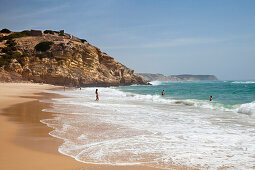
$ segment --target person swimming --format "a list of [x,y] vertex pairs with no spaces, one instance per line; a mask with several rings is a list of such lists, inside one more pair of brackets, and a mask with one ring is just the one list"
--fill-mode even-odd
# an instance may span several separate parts
[[211,95],[209,100],[212,101],[212,97]]
[[96,101],[99,101],[98,89],[97,88],[95,94],[96,92]]
[[165,95],[165,91],[164,90],[161,92],[162,96]]

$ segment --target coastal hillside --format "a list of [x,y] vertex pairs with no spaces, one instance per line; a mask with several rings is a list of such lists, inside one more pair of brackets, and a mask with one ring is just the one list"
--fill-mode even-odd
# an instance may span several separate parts
[[75,37],[62,31],[56,31],[48,30],[42,31],[38,30],[34,30],[18,32],[12,32],[7,29],[2,29],[0,35],[0,81],[8,82],[19,81],[29,81],[59,85],[76,86],[100,86],[119,85],[142,84],[146,83],[143,78],[139,75],[134,74],[134,70],[130,69],[118,62],[112,57],[103,52],[98,48],[88,43],[86,40]]
[[143,80],[150,81],[196,81],[213,80],[218,80],[216,76],[212,75],[191,75],[187,74],[181,75],[176,75],[166,76],[162,74],[158,74],[144,73],[138,73],[145,79]]

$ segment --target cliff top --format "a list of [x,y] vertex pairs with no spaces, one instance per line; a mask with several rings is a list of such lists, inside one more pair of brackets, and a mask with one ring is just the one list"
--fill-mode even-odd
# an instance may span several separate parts
[[[43,31],[39,30],[27,30],[19,32],[9,32],[5,30],[0,32],[0,70],[6,74],[4,78],[0,76],[0,81],[13,81],[16,76],[23,80],[27,80],[37,82],[43,82],[52,84],[78,86],[100,86],[138,84],[144,84],[146,83],[141,76],[134,74],[134,70],[130,69],[118,62],[112,57],[107,54],[102,52],[99,48],[90,44],[84,39],[80,39],[64,32],[64,30],[58,31],[47,30]],[[10,76],[14,74],[15,76]]]

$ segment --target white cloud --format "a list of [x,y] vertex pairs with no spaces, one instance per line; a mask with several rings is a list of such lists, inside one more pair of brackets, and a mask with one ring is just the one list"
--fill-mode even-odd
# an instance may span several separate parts
[[167,40],[161,41],[157,41],[149,43],[140,44],[134,45],[136,44],[130,45],[113,46],[103,47],[106,49],[120,49],[137,48],[154,48],[169,47],[180,46],[196,44],[206,43],[222,41],[223,40],[211,39],[193,38],[179,38],[177,39]]
[[244,35],[242,36],[237,36],[221,38],[179,38],[168,40],[160,41],[156,41],[148,43],[140,44],[125,45],[113,46],[105,46],[104,49],[122,49],[139,48],[145,48],[143,49],[150,48],[158,48],[169,47],[173,47],[189,45],[213,43],[228,41],[231,41],[239,39],[244,39],[254,37],[254,35]]

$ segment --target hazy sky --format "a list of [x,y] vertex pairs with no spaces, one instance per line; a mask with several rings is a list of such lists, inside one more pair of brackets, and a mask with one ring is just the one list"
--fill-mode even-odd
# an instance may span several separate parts
[[15,31],[19,31],[27,29],[39,29],[43,30],[48,29],[57,30],[64,29],[66,32],[85,39],[92,44],[97,46],[123,64],[137,72],[162,73],[166,75],[179,74],[213,74],[222,79],[246,79],[255,80],[255,0],[175,0],[71,0],[0,0],[0,29],[5,28]]

